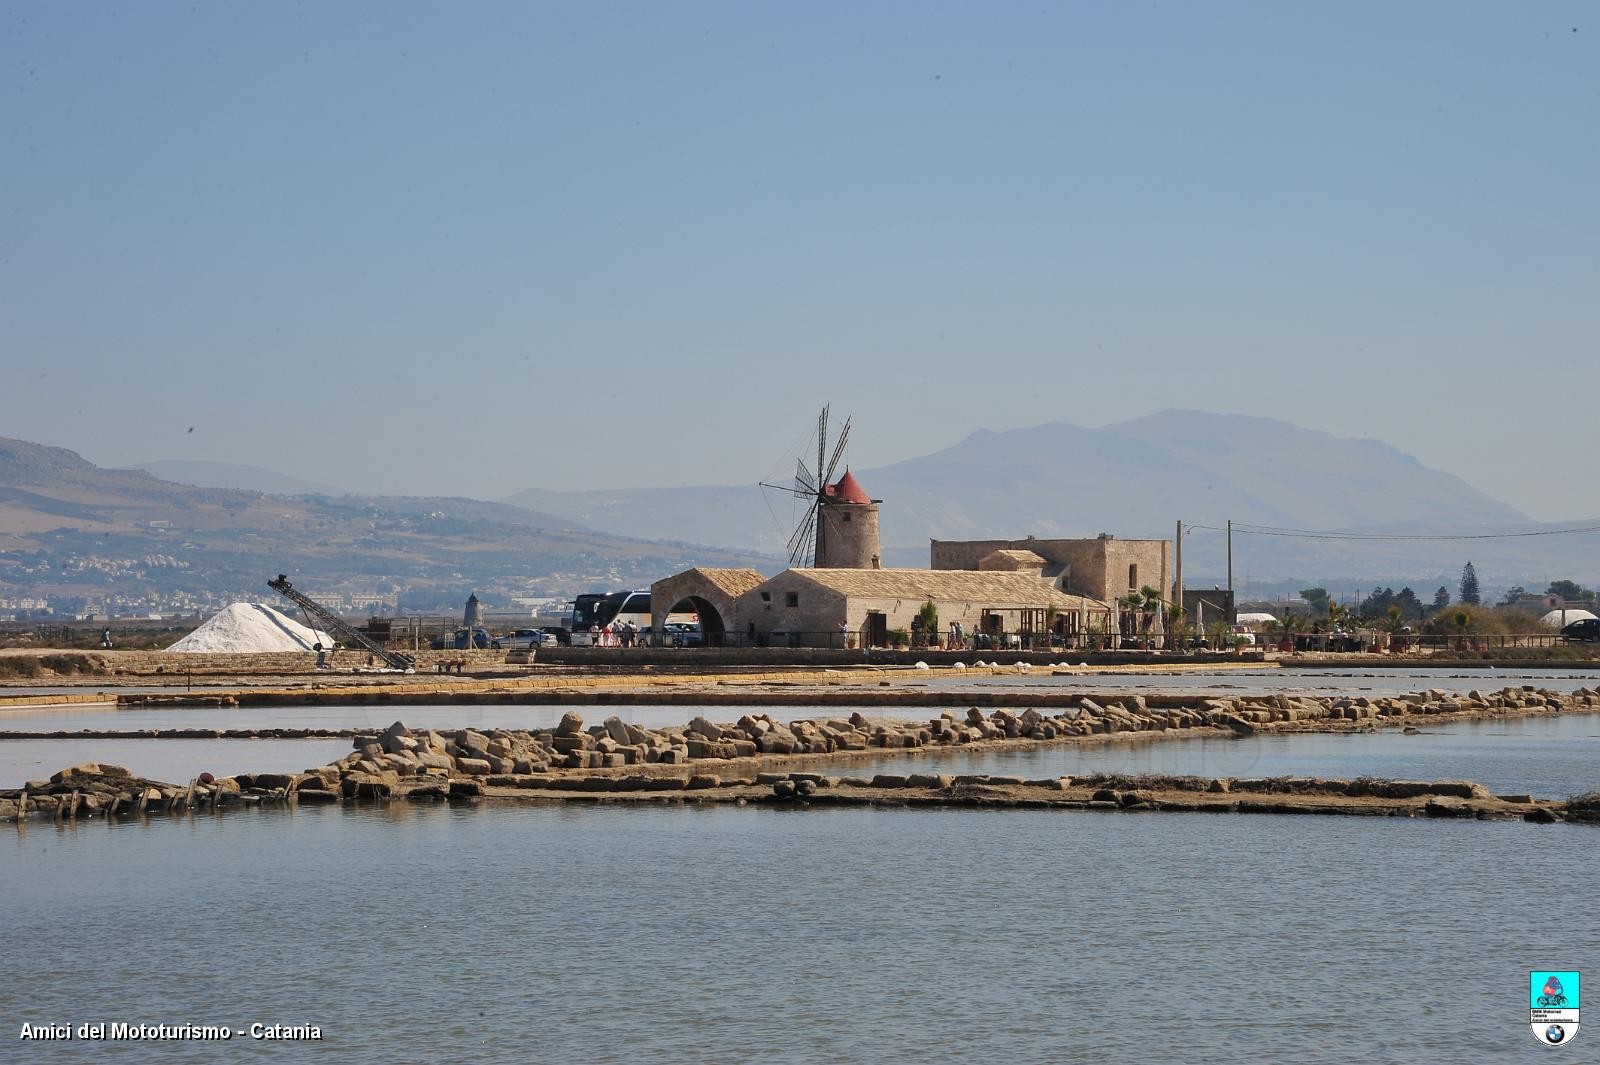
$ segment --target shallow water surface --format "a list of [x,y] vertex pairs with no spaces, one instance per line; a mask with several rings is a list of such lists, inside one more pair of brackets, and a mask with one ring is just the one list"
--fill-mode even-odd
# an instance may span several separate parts
[[[1240,739],[1213,735],[1150,739],[1151,733],[1087,746],[1060,745],[984,751],[938,748],[806,761],[805,765],[843,776],[893,772],[987,773],[1041,777],[1107,772],[1236,777],[1292,775],[1346,778],[1369,776],[1409,779],[1465,779],[1480,782],[1499,794],[1524,793],[1559,799],[1600,788],[1600,714],[1564,714],[1546,717],[1496,719],[1423,726],[1420,734],[1409,736],[1389,727],[1374,733],[1275,733]],[[33,739],[0,741],[0,787],[13,787],[81,761],[106,761],[156,779],[184,782],[205,769],[219,774],[297,771],[328,763],[353,749],[349,740],[265,740]],[[324,716],[308,721],[332,728],[342,715],[379,718],[360,727],[380,727],[396,717],[437,728],[551,727],[564,711],[546,707],[438,707],[390,708],[378,716],[366,708],[306,708]],[[736,720],[741,707],[622,707],[618,715],[646,727],[683,722],[701,712],[714,720]],[[92,727],[180,727],[169,723],[151,725],[145,715],[238,713],[237,711],[112,711],[113,717]],[[916,708],[919,720],[937,713],[933,709]]]
[[1600,789],[1600,714],[1564,714],[1560,716],[1472,721],[1421,727],[1419,734],[1407,735],[1393,728],[1371,733],[1279,733],[1237,738],[1210,735],[1156,740],[1135,739],[1085,747],[1069,745],[983,751],[928,748],[910,755],[899,753],[829,769],[830,773],[852,774],[890,772],[990,773],[1035,778],[1093,773],[1152,773],[1211,777],[1306,776],[1349,779],[1362,776],[1418,780],[1461,779],[1475,781],[1500,794],[1523,793],[1557,799]]
[[[407,1061],[675,1062],[859,1062],[1530,1061],[1538,1053],[1519,1007],[1530,969],[1586,966],[1600,945],[1578,886],[1600,874],[1598,838],[1581,826],[1221,815],[658,807],[440,807],[399,804],[381,808],[239,812],[139,823],[31,826],[0,839],[0,891],[7,900],[7,950],[0,954],[0,986],[14,992],[5,1020],[320,1024],[319,1057],[354,1063]],[[31,1046],[26,1060],[195,1061],[308,1055],[309,1047],[240,1041],[224,1046],[173,1043]]]
[[128,768],[134,775],[165,782],[185,783],[207,770],[219,776],[248,772],[296,772],[327,764],[351,752],[351,739],[275,740],[96,739],[92,740],[31,739],[0,741],[0,788],[20,787],[24,781],[46,778],[62,768],[85,762],[103,762]]

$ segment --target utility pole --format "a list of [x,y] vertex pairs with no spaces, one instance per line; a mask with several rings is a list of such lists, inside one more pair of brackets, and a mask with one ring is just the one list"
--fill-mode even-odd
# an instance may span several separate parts
[[1231,541],[1232,527],[1231,518],[1227,522],[1227,586],[1229,594],[1229,604],[1230,610],[1236,616],[1236,604],[1234,598],[1233,565]]
[[1175,604],[1180,613],[1183,608],[1183,581],[1182,560],[1183,538],[1183,522],[1179,519],[1176,523],[1175,582]]

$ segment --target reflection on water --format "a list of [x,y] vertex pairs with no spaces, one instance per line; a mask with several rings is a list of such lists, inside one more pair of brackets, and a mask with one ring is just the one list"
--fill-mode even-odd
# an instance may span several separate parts
[[1348,779],[1362,776],[1424,780],[1461,779],[1479,782],[1498,794],[1527,793],[1557,800],[1600,788],[1600,715],[1564,715],[1552,717],[1464,722],[1427,728],[1415,736],[1388,729],[1373,733],[1280,733],[1238,739],[1212,736],[1150,741],[1133,740],[1089,747],[1057,746],[991,751],[929,749],[910,756],[899,753],[827,770],[843,774],[900,771],[913,764],[928,772],[1001,774],[1036,778],[1094,773],[1150,773],[1212,777],[1305,776]]
[[[1475,780],[1500,793],[1528,793],[1555,799],[1600,788],[1600,715],[1568,715],[1426,725],[1420,735],[1407,736],[1392,728],[1373,733],[1279,733],[1240,739],[1212,735],[1149,739],[1151,734],[1088,746],[1051,746],[992,751],[935,748],[806,763],[843,776],[905,770],[909,765],[948,773],[990,773],[1039,777],[1108,772],[1236,777],[1290,775]],[[300,770],[332,761],[352,749],[349,740],[66,740],[0,740],[0,786],[13,786],[81,761],[108,761],[158,779],[183,781],[204,770],[221,773]],[[303,723],[320,727],[382,728],[394,719],[440,728],[551,728],[559,719],[562,707],[475,707],[306,708]],[[680,723],[700,712],[715,720],[735,720],[745,710],[731,707],[582,707],[590,724],[612,713],[645,728]],[[117,711],[91,727],[179,727],[170,718],[201,713],[205,728],[237,711]],[[924,719],[937,711],[916,707],[910,715]],[[54,710],[40,720],[58,720]],[[259,724],[262,710],[250,715]]]
[[[549,729],[571,708],[593,723],[613,714],[645,729],[681,725],[700,713],[718,721],[731,721],[746,713],[769,713],[778,718],[847,717],[855,708],[874,717],[922,719],[931,715],[929,707],[864,707],[636,705],[421,705],[398,700],[381,704],[328,706],[149,708],[96,705],[0,708],[0,730],[28,731],[195,728],[289,728],[380,729],[399,719],[414,727]],[[1563,691],[1600,684],[1600,671],[1592,670],[1450,670],[1224,670],[1177,674],[1105,674],[1059,677],[1037,668],[1027,675],[978,673],[921,680],[901,674],[897,686],[951,691],[950,706],[961,707],[957,689],[995,687],[1060,695],[1156,692],[1223,697],[1284,692],[1384,695],[1438,688],[1455,692],[1529,685]]]
[[[746,713],[768,713],[789,719],[813,715],[807,707],[582,706],[385,704],[381,707],[352,705],[273,708],[137,708],[117,709],[101,706],[85,709],[55,706],[0,712],[0,730],[17,731],[182,729],[311,728],[362,730],[381,730],[398,719],[415,728],[455,729],[476,728],[552,729],[569,709],[575,709],[591,724],[614,714],[640,727],[655,728],[684,724],[701,713],[720,721],[732,721]],[[929,716],[927,708],[902,708],[904,716],[920,719]],[[853,707],[829,712],[848,717]],[[887,716],[872,707],[873,716]]]
[[[58,829],[37,824],[0,840],[0,891],[7,900],[8,949],[0,954],[0,986],[26,989],[29,1012],[47,1019],[318,1023],[338,1061],[860,1062],[1527,1061],[1534,1051],[1517,1002],[1530,970],[1596,954],[1600,933],[1575,915],[1573,888],[1600,875],[1600,849],[1580,826],[1394,820],[1009,812],[559,807],[422,808],[400,803],[353,812],[321,807]],[[214,1060],[214,1047],[124,1044],[105,1056],[139,1060]]]
[[123,766],[139,777],[181,784],[208,770],[219,776],[248,772],[296,772],[326,764],[351,752],[351,740],[165,740],[119,739],[73,740],[42,739],[0,741],[0,788],[18,787],[27,780],[43,779],[68,766],[91,761]]

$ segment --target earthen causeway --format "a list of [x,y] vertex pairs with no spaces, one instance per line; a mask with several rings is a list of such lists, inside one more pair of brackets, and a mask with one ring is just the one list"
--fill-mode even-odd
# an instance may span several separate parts
[[[1600,688],[1561,693],[1529,686],[1455,695],[1437,689],[1388,698],[1336,697],[1068,696],[1069,705],[941,712],[925,721],[871,719],[860,713],[782,721],[767,713],[747,713],[732,723],[715,723],[701,716],[682,726],[646,730],[613,715],[592,726],[571,710],[553,728],[437,731],[396,723],[384,730],[225,730],[225,736],[353,735],[354,750],[334,763],[293,774],[249,774],[177,784],[136,778],[118,767],[86,763],[0,794],[0,820],[152,816],[244,806],[401,801],[475,802],[674,802],[787,805],[966,806],[1123,812],[1170,811],[1583,821],[1600,819],[1600,800],[1588,796],[1564,802],[1493,793],[1475,782],[1095,775],[1043,779],[915,771],[917,753],[956,748],[1001,750],[1041,745],[1152,741],[1204,732],[1242,737],[1267,732],[1409,729],[1423,722],[1600,711]],[[850,776],[851,760],[893,751],[908,756],[908,772]],[[167,730],[135,734],[161,738],[216,730]]]

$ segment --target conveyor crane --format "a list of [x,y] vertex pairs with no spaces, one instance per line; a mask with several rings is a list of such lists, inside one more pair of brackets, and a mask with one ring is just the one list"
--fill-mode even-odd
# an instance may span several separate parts
[[392,668],[407,672],[414,670],[415,660],[412,656],[389,650],[372,640],[359,630],[351,626],[323,606],[296,590],[284,574],[279,574],[275,580],[268,580],[268,586],[298,604],[306,614],[320,623],[320,627],[338,638],[347,645],[355,645],[367,650],[384,661]]

